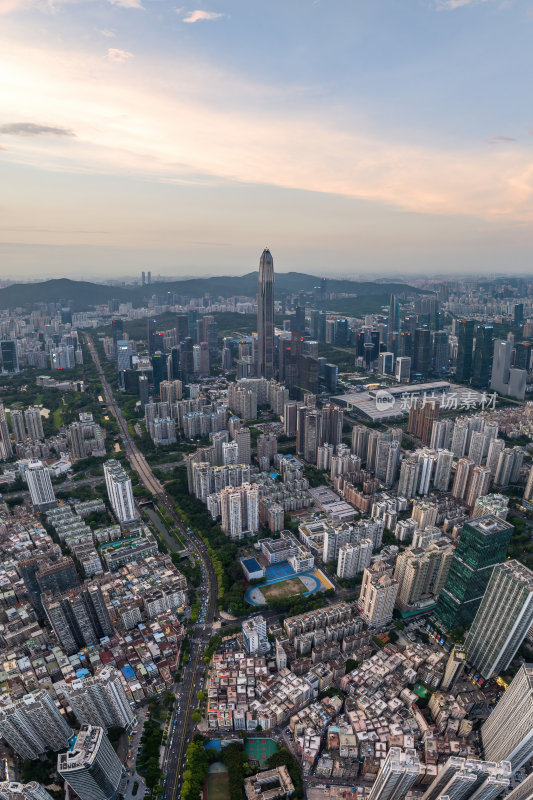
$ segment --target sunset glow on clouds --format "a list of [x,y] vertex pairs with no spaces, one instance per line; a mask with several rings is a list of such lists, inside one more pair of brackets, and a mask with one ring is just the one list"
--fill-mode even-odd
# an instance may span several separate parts
[[[328,258],[343,273],[358,247],[365,264],[385,269],[394,241],[405,262],[415,264],[416,236],[429,252],[433,234],[438,266],[446,268],[438,226],[466,250],[462,268],[484,269],[488,236],[502,261],[515,245],[520,255],[529,247],[533,217],[533,140],[527,104],[511,113],[517,86],[509,93],[498,63],[463,77],[459,72],[473,57],[466,48],[482,49],[483,32],[467,34],[464,26],[503,25],[512,12],[490,2],[421,2],[419,25],[429,28],[420,38],[423,51],[435,23],[450,32],[440,43],[442,64],[459,55],[458,74],[440,74],[438,60],[428,81],[416,53],[407,62],[385,49],[369,62],[361,34],[341,32],[342,20],[329,22],[328,39],[339,36],[337,61],[334,40],[317,55],[313,49],[324,28],[311,17],[317,12],[310,2],[295,4],[317,29],[295,32],[296,16],[275,20],[276,7],[270,7],[268,22],[285,42],[267,53],[271,31],[234,1],[218,9],[180,9],[161,3],[126,0],[32,4],[33,34],[24,0],[0,0],[3,26],[0,35],[0,168],[9,166],[9,180],[18,183],[14,202],[3,180],[0,204],[4,220],[0,232],[10,264],[28,266],[32,259],[64,269],[56,250],[80,243],[78,214],[94,221],[94,236],[84,235],[83,244],[114,249],[116,270],[129,271],[132,249],[158,253],[156,263],[179,270],[197,266],[216,272],[222,253],[207,242],[220,225],[221,208],[238,187],[240,205],[224,225],[224,248],[234,246],[236,271],[247,247],[254,247],[257,224],[253,203],[246,202],[246,186],[255,200],[262,191],[274,200],[260,244],[294,241],[286,268],[320,267],[329,238],[327,226],[344,218],[347,203],[357,203],[353,214],[365,219],[364,235],[357,220],[336,231]],[[35,186],[47,184],[47,230],[37,235]],[[133,227],[114,206],[122,198],[126,206],[135,204]],[[285,192],[309,193],[311,201],[295,200],[287,214]],[[360,23],[371,27],[370,2],[363,3]],[[94,181],[114,187],[97,202]],[[402,32],[393,28],[374,43],[378,48]],[[73,185],[85,201],[85,214],[72,200]],[[186,199],[200,194],[203,218]],[[168,217],[169,202],[178,208],[179,226]],[[150,206],[143,221],[143,194],[150,194]],[[185,246],[187,221],[196,238]],[[309,215],[307,232],[300,226],[304,207]],[[81,259],[98,274],[98,259]],[[370,239],[372,214],[381,224]],[[137,197],[131,198],[131,180],[139,181]],[[99,219],[106,220],[106,234],[99,233]],[[500,92],[505,115],[496,112]],[[331,1],[339,9],[354,5]],[[469,111],[468,91],[474,92]]]

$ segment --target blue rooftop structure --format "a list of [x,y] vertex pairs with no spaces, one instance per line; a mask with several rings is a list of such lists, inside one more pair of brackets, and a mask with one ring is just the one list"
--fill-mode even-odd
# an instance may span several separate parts
[[126,665],[120,669],[122,673],[126,679],[126,680],[133,679],[135,678],[135,674],[131,666],[130,665]]
[[253,558],[247,558],[242,560],[243,564],[249,572],[253,572],[257,571],[261,569],[261,567],[256,559],[252,557]]

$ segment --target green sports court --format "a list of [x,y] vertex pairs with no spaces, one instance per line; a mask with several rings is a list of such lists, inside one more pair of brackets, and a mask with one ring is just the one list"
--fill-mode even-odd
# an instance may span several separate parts
[[270,738],[254,738],[246,740],[245,749],[249,760],[258,762],[260,767],[266,767],[266,763],[270,757],[272,755],[278,751],[278,747],[276,741]]

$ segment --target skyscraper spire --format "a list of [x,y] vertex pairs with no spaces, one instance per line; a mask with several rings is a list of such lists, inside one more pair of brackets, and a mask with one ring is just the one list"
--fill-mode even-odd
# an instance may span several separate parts
[[260,258],[258,282],[258,304],[257,319],[258,341],[258,376],[270,379],[274,376],[274,274],[273,259],[269,250],[265,249]]

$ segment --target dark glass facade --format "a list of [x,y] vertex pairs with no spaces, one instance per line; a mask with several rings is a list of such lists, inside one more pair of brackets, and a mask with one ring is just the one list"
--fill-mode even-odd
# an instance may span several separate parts
[[456,331],[458,340],[457,351],[456,374],[456,380],[460,383],[469,384],[471,377],[473,350],[474,328],[474,320],[458,320],[456,323]]
[[453,558],[445,585],[441,593],[434,615],[448,630],[471,625],[481,602],[491,576],[493,567],[505,560],[513,528],[509,523],[493,516],[486,516],[465,523]]
[[479,325],[476,330],[476,340],[471,382],[472,386],[479,389],[483,389],[489,387],[490,375],[493,353],[493,326]]

